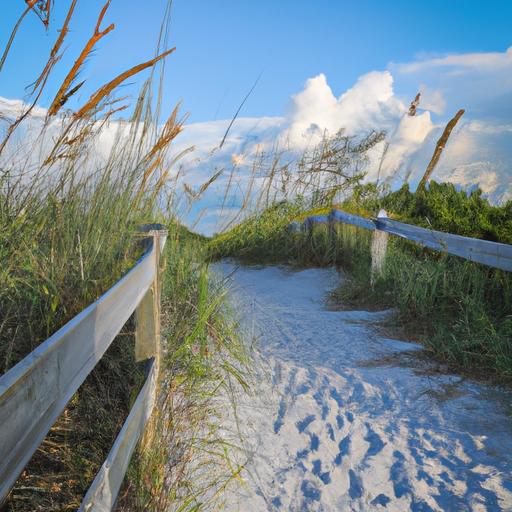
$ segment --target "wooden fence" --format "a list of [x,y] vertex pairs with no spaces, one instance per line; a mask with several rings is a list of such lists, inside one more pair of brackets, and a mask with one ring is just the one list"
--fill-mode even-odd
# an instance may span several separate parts
[[4,500],[22,471],[74,394],[103,355],[131,315],[135,312],[136,326],[135,354],[137,361],[148,360],[147,378],[108,456],[83,500],[80,511],[107,511],[113,507],[134,449],[154,407],[160,355],[160,257],[164,247],[167,233],[160,225],[151,225],[143,230],[147,250],[132,269],[101,297],[75,317],[0,378],[0,503]]
[[305,219],[302,225],[295,223],[292,229],[310,229],[317,224],[325,224],[332,225],[336,223],[343,223],[370,230],[389,233],[409,240],[427,248],[454,255],[482,264],[507,271],[512,271],[512,245],[494,242],[446,233],[403,223],[388,218],[383,210],[376,219],[369,219],[347,213],[333,208],[329,215],[323,215],[311,216]]
[[[146,229],[149,242],[145,253],[133,268],[108,291],[65,325],[0,378],[0,503],[4,500],[20,474],[74,394],[101,358],[130,316],[135,312],[136,326],[136,360],[150,362],[147,378],[109,454],[88,491],[79,510],[86,512],[111,510],[120,488],[136,443],[142,433],[154,407],[160,355],[160,287],[159,278],[160,256],[166,240],[166,231],[155,225]],[[339,222],[378,232],[390,233],[415,242],[425,247],[455,255],[475,262],[512,272],[512,246],[450,234],[401,223],[387,218],[384,213],[373,220],[335,210],[328,215],[307,217],[302,228],[310,229],[316,224],[334,224]],[[300,228],[300,224],[294,223],[293,227]]]

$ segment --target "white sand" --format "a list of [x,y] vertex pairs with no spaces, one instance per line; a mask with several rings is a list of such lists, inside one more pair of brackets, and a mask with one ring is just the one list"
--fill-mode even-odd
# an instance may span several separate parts
[[[242,427],[246,435],[246,453],[249,458],[244,487],[228,496],[229,510],[246,512],[274,510],[287,511],[387,510],[392,511],[421,511],[512,510],[512,393],[436,371],[436,364],[418,356],[421,352],[418,345],[383,338],[373,325],[387,313],[328,311],[324,305],[325,294],[341,279],[333,269],[310,269],[298,272],[278,267],[241,267],[230,278],[231,300],[240,316],[246,337],[257,336],[261,370],[255,395],[244,399],[239,410]],[[231,262],[215,265],[215,273],[229,275],[235,267]]]

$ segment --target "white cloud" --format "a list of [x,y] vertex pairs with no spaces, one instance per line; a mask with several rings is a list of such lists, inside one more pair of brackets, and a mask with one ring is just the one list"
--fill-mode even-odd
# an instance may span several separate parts
[[[395,130],[388,138],[389,145],[386,153],[379,167],[381,171],[380,177],[389,177],[398,173],[403,166],[407,165],[408,159],[412,154],[419,149],[433,129],[434,125],[431,120],[430,113],[427,111],[415,116],[402,115]],[[373,172],[369,172],[369,179],[375,179],[375,165]]]
[[336,98],[328,84],[325,75],[321,74],[307,81],[304,90],[293,97],[287,118],[289,128],[283,133],[283,137],[287,137],[293,146],[303,147],[319,141],[326,131],[332,133],[344,128],[349,135],[376,128],[387,129],[392,128],[394,119],[402,114],[406,109],[404,104],[393,95],[393,78],[389,71],[378,72],[374,71],[361,76],[354,86]]
[[[389,180],[393,186],[400,186],[405,178],[414,186],[422,175],[446,123],[459,108],[465,108],[465,114],[453,132],[434,174],[434,179],[445,180],[467,187],[479,185],[493,201],[512,200],[512,47],[504,52],[436,56],[407,63],[391,63],[385,71],[372,71],[360,77],[350,89],[337,95],[328,83],[326,75],[321,74],[306,81],[304,90],[292,97],[283,117],[240,118],[235,121],[222,148],[218,148],[231,120],[189,124],[175,142],[175,153],[193,145],[196,149],[182,161],[184,172],[182,180],[193,187],[201,186],[216,170],[224,168],[225,172],[206,192],[202,201],[193,207],[188,220],[193,224],[193,216],[203,211],[198,228],[204,232],[218,230],[222,216],[218,210],[224,199],[224,190],[228,182],[235,183],[226,204],[229,219],[240,204],[251,173],[251,165],[255,155],[276,145],[298,152],[318,141],[325,132],[333,134],[343,128],[347,134],[356,134],[373,129],[386,130],[388,147],[383,161],[384,142],[373,153],[367,178],[375,180],[380,168],[380,178]],[[22,102],[0,99],[0,111],[14,117],[23,107]],[[407,116],[408,104],[419,90],[422,94],[417,116]],[[114,128],[111,123],[111,133],[102,134],[100,147],[112,145]],[[37,108],[35,116],[44,117],[46,111]],[[236,169],[233,175],[228,174],[233,165]],[[253,187],[261,186],[262,178]]]
[[[452,115],[460,108],[466,109],[466,117],[474,119],[479,118],[491,120],[495,122],[509,122],[512,118],[512,47],[504,52],[499,52],[459,54],[420,60],[410,63],[390,63],[389,69],[395,78],[395,83],[399,84],[398,92],[413,91],[420,83],[423,88],[435,91],[443,97],[446,107],[443,111],[446,115]],[[431,108],[427,103],[423,103],[424,108]]]
[[[0,97],[0,115],[5,118],[9,120],[14,120],[24,113],[29,107],[29,106],[21,100],[16,99],[14,100]],[[43,108],[36,105],[31,111],[31,116],[34,117],[43,118],[46,116],[47,110]]]
[[487,70],[493,72],[500,69],[510,68],[512,64],[512,47],[510,47],[504,52],[495,52],[455,54],[446,55],[441,57],[422,59],[415,62],[399,64],[397,66],[401,73],[416,73],[429,68],[438,68],[442,67],[453,68],[456,74],[468,70],[478,70],[485,73]]
[[432,89],[424,83],[419,86],[419,91],[421,94],[421,104],[422,108],[427,110],[435,114],[441,115],[445,112],[447,104],[442,91],[439,89]]
[[[406,178],[414,187],[422,176],[446,123],[460,107],[465,109],[465,114],[452,134],[434,174],[434,179],[450,181],[462,187],[479,186],[495,202],[512,199],[512,48],[504,52],[461,54],[422,59],[408,63],[391,63],[386,71],[374,71],[361,76],[350,89],[336,97],[324,74],[307,80],[303,91],[293,96],[284,118],[267,119],[273,128],[265,134],[253,129],[244,148],[245,162],[251,161],[247,156],[256,145],[269,147],[276,139],[298,150],[313,145],[325,132],[334,133],[343,127],[349,135],[374,128],[387,130],[389,147],[382,162],[383,145],[374,150],[372,164],[368,170],[368,179],[376,179],[380,167],[380,178],[388,179],[393,186],[400,186]],[[418,114],[414,117],[407,116],[408,104],[419,90],[422,94]],[[232,140],[245,139],[243,123],[235,127]],[[217,154],[217,162],[222,160],[222,154]]]

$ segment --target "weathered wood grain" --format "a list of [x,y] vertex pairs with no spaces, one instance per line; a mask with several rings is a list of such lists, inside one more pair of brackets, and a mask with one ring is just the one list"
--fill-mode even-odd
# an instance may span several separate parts
[[134,404],[107,458],[100,469],[86,495],[80,507],[78,512],[106,512],[112,510],[129,464],[132,455],[138,440],[141,436],[150,417],[155,403],[157,372],[158,368],[155,360],[153,360],[147,379]]
[[[165,242],[165,234],[159,238],[152,235],[154,241],[144,255],[128,273],[95,302],[86,308],[0,378],[0,503],[5,497],[23,469],[73,395],[103,355],[115,337],[155,282],[160,252]],[[159,327],[155,327],[154,332],[159,332]]]
[[457,235],[442,232],[410,225],[389,219],[377,219],[375,222],[378,229],[395,235],[417,243],[425,247],[442,252],[454,255],[482,264],[507,271],[512,271],[512,245],[499,243]]
[[307,230],[315,224],[339,222],[370,230],[380,230],[412,241],[430,249],[458,256],[471,261],[507,271],[512,271],[512,245],[499,243],[441,232],[407,224],[386,218],[369,219],[347,213],[334,208],[328,216],[312,216],[304,219],[304,226]]

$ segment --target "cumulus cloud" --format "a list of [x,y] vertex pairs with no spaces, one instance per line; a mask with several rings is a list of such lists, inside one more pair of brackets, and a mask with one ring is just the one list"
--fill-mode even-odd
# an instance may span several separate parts
[[[511,163],[512,159],[512,47],[503,52],[479,53],[427,57],[406,63],[391,63],[386,70],[372,71],[363,75],[348,90],[335,93],[324,74],[306,80],[304,89],[292,97],[283,117],[241,118],[236,120],[221,149],[219,145],[229,125],[229,120],[189,124],[175,142],[176,154],[191,146],[195,149],[182,160],[182,181],[193,187],[200,187],[215,171],[227,169],[206,192],[202,201],[191,208],[188,223],[193,224],[199,214],[198,229],[206,233],[218,230],[225,218],[231,219],[243,200],[243,191],[251,172],[251,164],[255,155],[276,145],[298,153],[318,142],[324,134],[333,134],[342,128],[349,136],[374,129],[387,131],[386,140],[374,149],[368,172],[368,180],[385,180],[393,187],[398,187],[406,180],[414,187],[421,178],[446,123],[460,107],[467,111],[452,134],[434,174],[434,179],[450,181],[461,187],[479,186],[495,202],[512,199]],[[0,99],[0,110],[14,116],[24,107],[21,101]],[[422,94],[417,116],[407,116],[409,103],[418,91]],[[237,184],[228,198],[224,197],[225,186],[231,180]],[[101,145],[108,146],[114,138],[106,132],[101,138]],[[34,112],[36,117],[46,115],[42,108]],[[234,166],[235,174],[229,173]]]
[[421,94],[421,102],[422,108],[435,114],[441,115],[445,112],[447,104],[446,100],[444,97],[443,92],[439,89],[432,89],[424,83],[419,86],[419,91]]
[[[299,151],[314,144],[327,132],[332,134],[343,128],[347,134],[356,134],[372,129],[387,130],[387,141],[375,149],[368,173],[368,180],[384,179],[393,187],[400,186],[406,179],[414,188],[423,174],[445,125],[460,107],[467,111],[452,134],[434,174],[434,179],[450,181],[461,187],[480,186],[493,202],[512,200],[512,47],[504,52],[478,53],[427,57],[406,63],[391,63],[387,70],[370,72],[360,77],[351,88],[339,95],[335,94],[325,75],[321,74],[306,81],[304,89],[292,98],[283,118],[267,119],[267,133],[251,130],[244,147],[244,162],[251,161],[247,157],[252,147],[269,145],[278,140]],[[408,105],[417,92],[421,92],[421,101],[417,116],[407,116]],[[238,150],[230,153],[228,157],[241,154],[240,148],[245,129],[242,124],[235,128],[232,140],[238,140]]]
[[[431,120],[430,113],[427,111],[415,116],[403,115],[398,124],[397,128],[388,138],[388,143],[386,152],[379,166],[380,178],[392,177],[397,175],[401,168],[407,164],[408,160],[422,145],[435,126]],[[375,179],[375,165],[372,173],[370,168],[369,179]]]
[[[0,113],[4,118],[9,120],[13,120],[17,118],[25,112],[29,107],[26,103],[21,100],[17,99],[9,99],[0,97]],[[31,111],[31,116],[37,118],[43,118],[46,116],[47,110],[43,108],[36,105]]]
[[496,126],[488,123],[475,121],[469,121],[462,124],[451,141],[446,148],[444,157],[439,163],[435,176],[440,180],[452,182],[463,187],[480,186],[484,192],[495,202],[502,202],[512,199],[512,132],[509,126]]
[[377,128],[384,129],[389,129],[393,126],[395,119],[405,112],[406,108],[402,101],[395,97],[393,91],[393,77],[389,71],[373,71],[360,77],[354,86],[349,89],[337,98],[333,93],[327,82],[326,76],[322,74],[308,80],[303,91],[293,97],[291,103],[287,117],[288,127],[282,135],[288,138],[293,146],[304,147],[320,141],[325,132],[335,133],[342,128],[346,130],[347,134],[353,134]]

